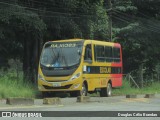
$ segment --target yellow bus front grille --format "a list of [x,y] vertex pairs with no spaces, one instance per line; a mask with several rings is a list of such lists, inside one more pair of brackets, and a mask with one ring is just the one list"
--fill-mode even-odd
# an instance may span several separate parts
[[73,84],[69,84],[69,85],[57,87],[53,87],[44,85],[42,86],[46,89],[69,89],[72,85]]

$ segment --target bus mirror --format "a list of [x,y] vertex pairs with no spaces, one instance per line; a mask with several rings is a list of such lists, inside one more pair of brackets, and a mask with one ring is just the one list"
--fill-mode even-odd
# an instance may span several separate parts
[[92,60],[84,60],[84,62],[86,62],[90,64],[92,64]]

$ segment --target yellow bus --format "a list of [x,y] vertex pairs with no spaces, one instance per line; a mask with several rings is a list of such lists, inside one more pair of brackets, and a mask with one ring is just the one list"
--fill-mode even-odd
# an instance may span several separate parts
[[71,96],[85,96],[89,93],[93,93],[99,91],[101,97],[105,97],[111,96],[112,88],[116,87],[120,87],[122,84],[122,54],[121,45],[118,43],[106,42],[94,40],[74,39],[69,39],[65,40],[50,41],[45,43],[42,51],[40,60],[39,64],[38,77],[38,89],[42,92],[43,96],[47,96],[49,92],[50,93],[69,92]]

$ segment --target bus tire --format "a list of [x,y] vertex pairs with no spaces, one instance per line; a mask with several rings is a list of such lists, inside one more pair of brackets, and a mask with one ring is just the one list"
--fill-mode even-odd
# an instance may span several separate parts
[[101,88],[100,95],[100,97],[110,97],[112,94],[112,88],[111,83],[108,83],[106,88]]
[[85,84],[85,81],[82,85],[82,90],[78,91],[78,96],[87,96],[87,92],[88,92],[87,88],[87,84]]
[[106,96],[109,97],[112,95],[112,88],[111,83],[109,83],[107,84],[107,88],[106,92],[107,92]]
[[78,91],[74,91],[70,92],[70,97],[84,96],[87,96],[87,92],[88,92],[87,88],[87,84],[85,83],[83,83],[82,86],[82,90]]

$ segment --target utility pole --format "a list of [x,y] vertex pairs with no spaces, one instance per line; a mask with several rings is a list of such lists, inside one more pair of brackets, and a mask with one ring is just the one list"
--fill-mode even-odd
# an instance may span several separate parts
[[109,11],[108,10],[109,20],[109,24],[108,22],[109,30],[109,34],[110,38],[109,41],[112,42],[112,4],[111,0],[106,0],[108,1],[108,5]]
[[142,89],[144,85],[143,75],[144,71],[143,73],[144,69],[143,71],[143,63],[142,63],[139,68],[139,75],[141,87]]

